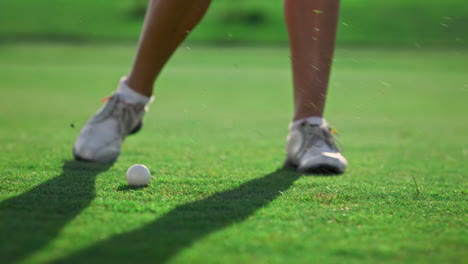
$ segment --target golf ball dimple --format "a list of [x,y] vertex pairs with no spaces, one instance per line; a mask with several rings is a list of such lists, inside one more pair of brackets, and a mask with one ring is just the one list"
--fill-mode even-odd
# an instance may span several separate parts
[[150,180],[151,176],[149,169],[144,165],[140,164],[135,164],[130,167],[127,171],[126,176],[127,181],[129,185],[138,186],[143,186],[148,185]]

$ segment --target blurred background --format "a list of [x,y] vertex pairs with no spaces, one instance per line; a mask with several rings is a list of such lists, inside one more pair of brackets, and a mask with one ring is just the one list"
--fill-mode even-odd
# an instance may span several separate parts
[[[138,37],[145,11],[147,0],[120,0],[116,1],[98,0],[43,0],[39,1],[27,0],[1,0],[0,5],[0,41],[36,40],[55,41],[125,41],[135,42]],[[389,1],[377,0],[348,0],[342,2],[341,16],[338,43],[343,45],[428,46],[442,45],[459,46],[466,45],[468,30],[468,2],[464,0],[449,0],[445,1],[429,0],[395,0]],[[214,44],[247,44],[278,45],[288,43],[283,19],[282,0],[215,0],[202,23],[188,39],[193,43]]]

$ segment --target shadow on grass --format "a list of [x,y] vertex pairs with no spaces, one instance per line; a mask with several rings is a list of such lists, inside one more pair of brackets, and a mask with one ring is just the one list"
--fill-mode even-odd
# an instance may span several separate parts
[[140,186],[133,186],[126,184],[124,185],[122,185],[118,187],[117,191],[122,191],[137,190],[144,189],[148,187],[148,185]]
[[16,262],[39,250],[55,237],[66,224],[73,219],[84,209],[88,206],[95,196],[95,190],[94,185],[96,176],[100,173],[108,170],[112,164],[95,164],[72,161],[64,161],[62,168],[63,172],[59,175],[20,195],[6,200],[0,203],[0,263],[4,264]]
[[58,261],[58,263],[87,263],[91,262],[130,263],[161,263],[165,262],[185,248],[189,247],[198,240],[212,233],[244,220],[257,210],[267,205],[286,190],[299,178],[301,174],[283,169],[245,183],[236,188],[214,194],[202,200],[196,201],[181,205],[154,221],[139,229],[110,238]]

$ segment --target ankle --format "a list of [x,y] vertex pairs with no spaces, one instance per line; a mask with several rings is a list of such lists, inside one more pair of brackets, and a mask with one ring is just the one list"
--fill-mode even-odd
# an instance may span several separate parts
[[295,126],[299,125],[303,123],[307,123],[312,125],[325,126],[327,125],[326,119],[320,116],[310,116],[303,118],[294,120],[292,123],[293,126]]
[[147,96],[133,89],[128,83],[126,77],[122,77],[120,81],[119,86],[117,93],[123,95],[125,101],[129,103],[136,104],[148,104],[151,100],[151,96]]
[[127,85],[129,87],[134,91],[138,93],[147,97],[151,97],[153,92],[153,83],[145,82],[138,79],[133,78],[131,74],[129,76],[124,77]]

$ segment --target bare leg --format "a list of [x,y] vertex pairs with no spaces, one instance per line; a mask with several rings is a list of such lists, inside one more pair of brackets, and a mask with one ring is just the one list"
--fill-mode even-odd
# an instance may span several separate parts
[[202,18],[212,0],[186,0],[182,1],[174,0],[151,0],[146,14],[145,23],[141,36],[137,53],[132,70],[128,77],[127,82],[132,89],[146,96],[151,96],[154,82],[163,67],[175,50]]
[[291,56],[293,72],[294,88],[294,97],[295,107],[294,120],[300,119],[313,116],[319,117],[323,116],[326,92],[327,90],[335,42],[336,31],[338,18],[339,0],[285,0],[285,16],[290,42]]

